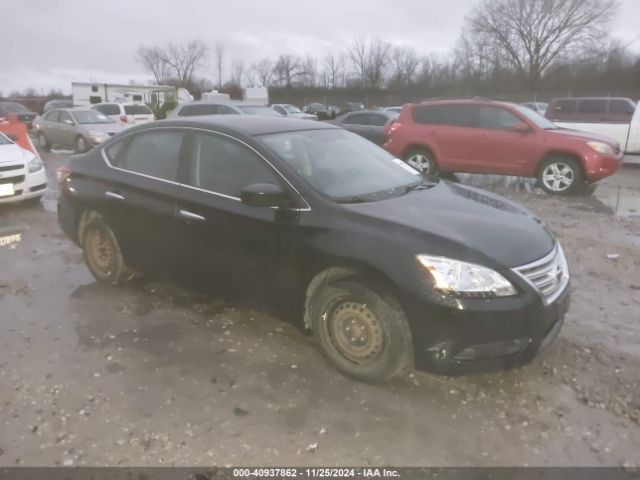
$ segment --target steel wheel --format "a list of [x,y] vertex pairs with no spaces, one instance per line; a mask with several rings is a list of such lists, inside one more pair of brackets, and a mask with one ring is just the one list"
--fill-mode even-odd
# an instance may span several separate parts
[[83,136],[78,136],[76,140],[76,150],[80,153],[82,153],[86,151],[86,141]]
[[561,161],[557,161],[547,165],[542,172],[542,182],[547,189],[553,192],[559,193],[564,192],[570,189],[576,180],[576,174],[574,168],[566,162]]
[[335,306],[328,316],[327,325],[329,336],[334,346],[340,354],[350,361],[359,364],[369,362],[378,358],[383,350],[385,343],[384,331],[377,317],[366,305],[350,301],[344,301]]
[[109,235],[102,229],[90,229],[85,236],[84,245],[87,259],[94,271],[102,277],[107,278],[111,276],[115,266],[115,254],[113,242]]

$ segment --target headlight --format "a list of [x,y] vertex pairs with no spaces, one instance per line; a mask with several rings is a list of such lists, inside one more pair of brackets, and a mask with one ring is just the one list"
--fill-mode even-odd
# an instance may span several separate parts
[[600,142],[586,142],[588,143],[586,144],[594,150],[602,154],[609,155],[613,155],[614,151],[612,147],[608,144]]
[[92,130],[93,131],[89,131],[89,136],[97,140],[103,140],[107,138],[108,138],[108,134],[104,132]]
[[28,162],[28,173],[35,173],[39,171],[44,168],[42,160],[37,156],[36,156]]
[[443,257],[436,257],[425,255],[417,255],[417,259],[422,266],[426,268],[433,278],[435,289],[442,292],[451,293],[458,296],[475,298],[498,297],[512,296],[517,293],[513,285],[499,273],[486,267],[459,261]]

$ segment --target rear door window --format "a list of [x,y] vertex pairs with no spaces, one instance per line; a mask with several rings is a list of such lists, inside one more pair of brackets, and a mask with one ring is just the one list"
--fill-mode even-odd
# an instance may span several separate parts
[[156,178],[173,181],[177,181],[177,172],[183,133],[179,131],[152,131],[137,134],[111,146],[105,151],[112,165],[127,170]]
[[48,113],[43,117],[45,121],[51,122],[58,122],[59,120],[59,116],[60,112],[58,111],[53,111]]
[[441,113],[442,117],[442,123],[447,125],[461,127],[478,127],[478,115],[479,109],[478,105],[456,104],[451,104],[449,105],[443,105]]
[[369,125],[368,115],[364,114],[353,114],[355,115],[350,115],[345,119],[343,123],[345,124],[360,125]]

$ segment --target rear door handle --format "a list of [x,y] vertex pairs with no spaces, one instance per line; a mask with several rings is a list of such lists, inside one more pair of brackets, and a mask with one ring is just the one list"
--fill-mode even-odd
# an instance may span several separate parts
[[125,200],[125,198],[123,195],[110,191],[108,191],[105,193],[106,197],[111,198],[117,200]]
[[179,216],[188,220],[199,221],[205,221],[205,217],[183,209],[179,209]]

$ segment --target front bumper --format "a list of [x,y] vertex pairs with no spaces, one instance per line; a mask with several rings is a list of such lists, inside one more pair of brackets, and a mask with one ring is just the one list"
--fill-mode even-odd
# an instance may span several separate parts
[[[43,196],[47,190],[47,177],[44,167],[39,171],[34,173],[23,173],[19,176],[13,177],[0,178],[0,182],[5,183],[12,183],[14,194],[6,196],[0,196],[0,204],[9,203],[15,203]],[[26,172],[26,167],[23,171]]]
[[488,300],[459,300],[456,307],[437,305],[424,300],[415,300],[405,309],[411,325],[414,345],[415,365],[417,369],[451,375],[475,373],[508,369],[529,363],[542,351],[550,345],[559,333],[570,304],[570,288],[568,284],[554,302],[546,306],[539,296],[530,292],[518,297]]
[[586,156],[585,161],[585,172],[587,180],[591,182],[596,182],[614,174],[620,167],[624,158],[624,154],[608,155],[604,155],[594,152]]

